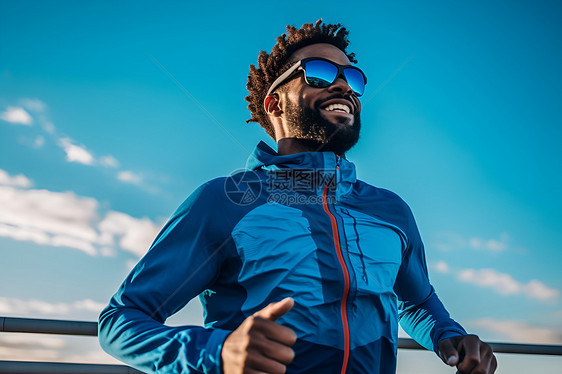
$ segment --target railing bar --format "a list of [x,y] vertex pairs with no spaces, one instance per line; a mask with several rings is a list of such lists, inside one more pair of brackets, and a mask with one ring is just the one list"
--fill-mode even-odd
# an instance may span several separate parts
[[398,338],[398,348],[404,349],[415,350],[426,350],[426,348],[425,348],[419,344],[414,340],[409,338]]
[[[6,317],[0,317],[0,332],[29,333],[59,334],[66,335],[97,336],[97,322],[57,320],[24,318]],[[496,353],[511,353],[524,354],[547,355],[558,355],[562,356],[562,345],[550,345],[528,344],[487,342]],[[408,338],[398,338],[398,348],[403,349],[412,349],[421,350],[425,349],[413,340]]]
[[68,363],[38,362],[13,361],[0,361],[0,374],[74,374],[78,373],[83,374],[137,374],[142,372],[127,366],[121,365],[86,364]]
[[[533,344],[511,343],[487,342],[495,353],[525,354],[542,355],[557,355],[562,356],[562,345],[547,345]],[[398,348],[410,350],[424,350],[426,349],[412,339],[406,338],[398,338]]]
[[97,322],[73,321],[61,320],[39,319],[23,318],[1,317],[3,321],[2,326],[2,332],[34,333],[54,334],[92,336],[97,336]]
[[562,345],[550,345],[528,344],[504,343],[491,342],[487,344],[489,344],[492,348],[495,353],[503,353],[522,354],[545,355],[555,355],[562,356]]

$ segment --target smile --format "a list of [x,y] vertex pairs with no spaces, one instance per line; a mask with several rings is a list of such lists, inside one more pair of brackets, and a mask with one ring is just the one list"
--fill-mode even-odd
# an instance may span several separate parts
[[351,112],[351,108],[348,106],[344,104],[336,103],[337,104],[333,104],[326,106],[328,107],[322,108],[328,111],[333,111],[344,112],[348,114],[352,113]]

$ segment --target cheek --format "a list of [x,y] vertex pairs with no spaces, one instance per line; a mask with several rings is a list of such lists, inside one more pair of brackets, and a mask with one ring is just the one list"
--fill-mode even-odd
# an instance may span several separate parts
[[289,97],[292,102],[300,104],[302,106],[313,106],[316,100],[321,89],[311,87],[303,80],[305,79],[301,77],[300,79],[296,79],[288,83],[287,86],[288,90],[286,91]]
[[356,115],[360,114],[362,107],[361,108],[361,103],[359,99],[357,99],[356,98],[355,103],[357,110]]
[[314,108],[314,97],[313,93],[308,86],[304,87],[298,86],[290,90],[287,95],[287,99],[293,104],[299,107],[303,107]]

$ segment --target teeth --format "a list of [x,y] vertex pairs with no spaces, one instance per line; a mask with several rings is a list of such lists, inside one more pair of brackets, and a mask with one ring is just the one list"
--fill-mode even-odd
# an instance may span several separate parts
[[329,111],[340,110],[344,111],[349,114],[351,111],[349,106],[342,104],[336,103],[338,104],[332,104],[326,107],[325,109]]

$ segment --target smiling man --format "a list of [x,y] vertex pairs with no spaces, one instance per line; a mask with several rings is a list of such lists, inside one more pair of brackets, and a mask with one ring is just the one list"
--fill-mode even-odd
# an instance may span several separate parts
[[[359,140],[361,104],[357,96],[363,94],[366,78],[362,71],[350,65],[349,59],[339,48],[327,43],[316,43],[301,48],[294,52],[289,61],[293,66],[273,82],[266,95],[264,106],[274,130],[274,137],[277,142],[280,154],[296,153],[300,151],[331,151],[342,155]],[[304,145],[304,149],[284,150],[288,141],[295,145],[299,144]],[[353,92],[347,80],[353,81],[362,92]],[[297,76],[302,76],[302,72],[309,72],[300,80],[293,79]],[[280,95],[285,96],[280,101]],[[312,76],[316,73],[319,77]]]
[[[490,347],[451,319],[429,282],[423,245],[412,214],[407,205],[395,194],[357,179],[354,165],[344,155],[359,140],[361,104],[359,98],[364,93],[366,78],[348,49],[347,30],[339,25],[326,25],[320,21],[298,28],[287,26],[288,34],[280,36],[271,53],[260,52],[258,67],[251,66],[248,80],[250,121],[258,122],[277,143],[277,152],[261,142],[248,160],[248,170],[204,183],[181,205],[100,315],[99,334],[102,347],[114,356],[142,371],[164,373],[396,373],[398,321],[412,337],[462,374],[493,373],[497,364]],[[205,311],[205,327],[195,326],[167,327],[163,322],[198,294]]]

